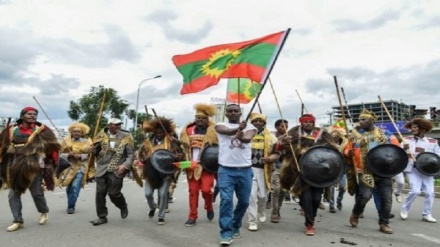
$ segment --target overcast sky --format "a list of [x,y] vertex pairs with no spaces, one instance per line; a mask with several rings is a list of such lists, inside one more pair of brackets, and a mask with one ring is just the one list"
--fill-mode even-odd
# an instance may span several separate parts
[[[181,126],[193,119],[194,103],[209,103],[213,97],[225,98],[226,81],[221,81],[219,85],[196,94],[179,95],[183,79],[171,61],[172,55],[188,53],[207,46],[248,40],[291,28],[291,32],[270,76],[283,116],[294,126],[301,112],[299,93],[308,111],[316,116],[319,122],[329,122],[329,116],[325,114],[338,104],[333,76],[337,75],[339,86],[344,88],[348,103],[377,102],[379,94],[383,100],[395,100],[427,109],[431,106],[440,107],[440,5],[438,1],[408,0],[391,1],[375,0],[366,1],[334,0],[285,1],[277,0],[266,1],[232,0],[213,1],[193,0],[178,1],[160,0],[71,0],[0,0],[0,117],[16,117],[25,105],[37,106],[34,95],[57,127],[67,127],[71,122],[67,115],[69,100],[77,100],[93,86],[102,85],[116,89],[120,96],[129,102],[131,110],[135,108],[137,90],[141,80],[159,75],[163,77],[143,83],[140,91],[139,112],[143,111],[145,105],[155,109],[158,114],[173,118]],[[263,113],[267,114],[270,127],[280,115],[271,87],[267,84],[260,98]],[[40,113],[39,120],[49,125],[46,117]],[[249,112],[250,104],[245,106],[244,116]]]

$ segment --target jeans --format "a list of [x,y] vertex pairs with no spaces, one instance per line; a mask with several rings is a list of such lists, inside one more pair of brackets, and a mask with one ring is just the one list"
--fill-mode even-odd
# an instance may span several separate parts
[[75,208],[76,202],[80,192],[82,183],[83,176],[83,172],[82,171],[78,171],[75,176],[71,183],[67,186],[66,191],[67,199],[68,203],[68,208],[76,209]]
[[[252,187],[252,183],[253,173],[251,167],[245,168],[234,168],[224,167],[220,165],[218,171],[218,185],[220,193],[220,209],[219,215],[220,237],[223,239],[231,238],[233,233],[238,231],[242,224],[242,220],[249,204],[249,200]],[[237,199],[237,204],[234,210],[233,205],[233,197],[235,191]]]
[[391,178],[375,177],[374,176],[375,188],[370,188],[366,186],[361,182],[358,186],[358,190],[355,204],[353,210],[353,214],[358,215],[363,213],[366,205],[373,195],[376,197],[375,204],[378,211],[379,217],[379,224],[389,224],[389,216],[391,211],[392,205],[392,182]]
[[[46,213],[49,211],[44,194],[41,188],[42,176],[40,172],[34,179],[30,185],[29,190],[32,196],[35,205],[39,213]],[[14,219],[13,222],[16,223],[23,223],[22,212],[22,207],[21,194],[14,191],[10,188],[8,196],[10,208]]]
[[[338,183],[338,195],[336,201],[337,205],[342,205],[342,202],[345,191],[346,183],[346,174],[344,174]],[[334,208],[334,201],[335,187],[333,184],[330,189],[330,199],[329,206],[330,208]]]

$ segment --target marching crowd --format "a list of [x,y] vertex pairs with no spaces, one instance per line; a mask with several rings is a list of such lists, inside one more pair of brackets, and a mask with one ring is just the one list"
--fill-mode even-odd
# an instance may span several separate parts
[[[351,130],[336,126],[327,129],[315,127],[315,117],[311,114],[304,114],[299,119],[299,124],[289,129],[287,120],[280,119],[275,122],[276,133],[271,133],[266,125],[267,117],[260,113],[253,113],[243,122],[240,105],[232,104],[225,107],[226,122],[214,123],[210,118],[216,114],[215,106],[207,104],[195,104],[195,118],[182,129],[181,133],[175,133],[176,126],[172,119],[160,117],[143,122],[142,128],[146,137],[141,146],[136,150],[130,133],[121,129],[122,121],[112,117],[105,126],[93,139],[89,137],[89,128],[85,123],[74,122],[68,127],[69,135],[60,142],[49,127],[37,121],[39,111],[32,107],[25,107],[20,113],[20,119],[0,133],[0,169],[3,186],[9,188],[8,198],[13,220],[6,230],[11,233],[24,227],[21,196],[28,189],[40,214],[39,224],[44,225],[48,220],[49,209],[44,194],[45,189],[52,190],[57,186],[66,187],[67,202],[66,213],[73,214],[81,189],[90,178],[96,181],[95,203],[97,218],[89,222],[96,226],[107,223],[106,196],[119,209],[122,220],[128,216],[128,206],[122,191],[124,178],[129,172],[143,189],[149,208],[148,216],[153,219],[157,212],[157,224],[165,225],[165,216],[180,173],[184,168],[188,183],[189,210],[185,226],[190,227],[195,226],[199,217],[199,195],[203,198],[203,207],[209,220],[213,220],[217,214],[220,231],[220,245],[229,246],[235,238],[239,238],[244,216],[248,231],[259,231],[259,223],[266,221],[265,208],[271,208],[270,222],[277,223],[281,221],[280,209],[286,197],[298,199],[304,219],[304,234],[311,236],[315,234],[315,218],[324,198],[328,202],[331,214],[343,209],[342,201],[345,191],[354,197],[355,203],[348,220],[353,228],[359,227],[367,203],[373,198],[378,214],[379,231],[388,234],[394,233],[389,223],[393,198],[402,203],[400,218],[407,219],[412,203],[422,191],[425,196],[422,221],[436,223],[431,213],[434,201],[434,177],[415,168],[415,161],[424,154],[440,155],[440,148],[436,139],[425,136],[433,127],[430,121],[418,118],[410,120],[405,126],[412,134],[401,140],[374,125],[377,118],[374,113],[364,109],[359,118],[358,124]],[[370,166],[369,155],[380,147],[396,155],[395,159],[404,160],[404,169],[392,175],[382,174],[380,165]],[[401,194],[406,174],[411,189],[403,203]],[[218,192],[220,200],[219,212],[215,212],[213,205]],[[178,165],[186,160],[193,165],[183,168]],[[324,161],[314,161],[323,155]],[[398,184],[393,191],[393,179]],[[216,157],[214,167],[212,156],[213,152]],[[158,196],[157,201],[153,198],[156,190]]]

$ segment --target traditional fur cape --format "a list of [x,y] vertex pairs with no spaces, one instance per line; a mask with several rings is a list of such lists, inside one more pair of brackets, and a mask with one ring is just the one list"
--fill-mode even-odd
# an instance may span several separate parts
[[292,137],[292,146],[295,153],[295,157],[293,154],[289,144],[284,147],[286,150],[286,154],[282,160],[281,177],[281,184],[282,188],[290,192],[295,195],[299,195],[306,187],[310,186],[301,179],[301,175],[298,171],[297,167],[302,154],[306,152],[310,147],[317,145],[329,145],[333,147],[338,148],[332,137],[328,132],[315,127],[313,131],[313,138],[309,137],[302,136],[300,126],[296,126],[289,130],[288,135]]
[[[4,130],[0,136],[1,140],[5,140],[2,146],[2,150],[4,145],[8,146],[5,154],[2,154],[1,161],[2,173],[2,179],[7,182],[7,183],[11,189],[18,193],[24,193],[30,185],[39,172],[42,172],[44,184],[48,190],[54,190],[54,169],[58,161],[59,160],[54,160],[53,153],[58,153],[61,147],[54,133],[47,127],[41,123],[37,122],[32,134],[25,140],[19,140],[16,134],[20,126],[16,125]],[[39,161],[43,161],[44,164],[39,164]],[[7,134],[7,138],[3,136]],[[45,166],[41,169],[41,165]]]
[[[184,127],[181,132],[180,137],[181,146],[183,150],[186,160],[193,160],[189,135],[187,129],[194,126],[196,124],[193,122]],[[209,121],[207,129],[205,135],[203,136],[203,140],[202,147],[200,153],[204,150],[203,149],[209,146],[216,145],[218,144],[217,134],[214,128],[216,124],[212,121]],[[190,179],[194,176],[195,179],[198,180],[200,179],[203,168],[201,164],[198,164],[197,168],[193,169],[188,168],[186,171],[187,175]]]

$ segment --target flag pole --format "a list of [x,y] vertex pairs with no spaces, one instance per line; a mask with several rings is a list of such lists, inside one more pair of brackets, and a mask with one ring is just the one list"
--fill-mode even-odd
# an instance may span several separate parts
[[[255,84],[257,84],[255,82],[251,81],[255,94],[257,91]],[[258,100],[257,104],[259,109],[259,113],[262,114],[262,109],[260,104]],[[270,82],[270,79],[269,80]]]
[[267,81],[273,68],[276,61],[286,41],[291,29],[289,27],[284,33],[280,43],[277,46],[275,54],[273,55],[271,60],[269,64],[269,68],[265,70],[265,73],[263,74],[262,81],[262,86],[259,92],[256,97],[254,102],[245,120],[247,122],[249,119],[252,112],[255,107]]

